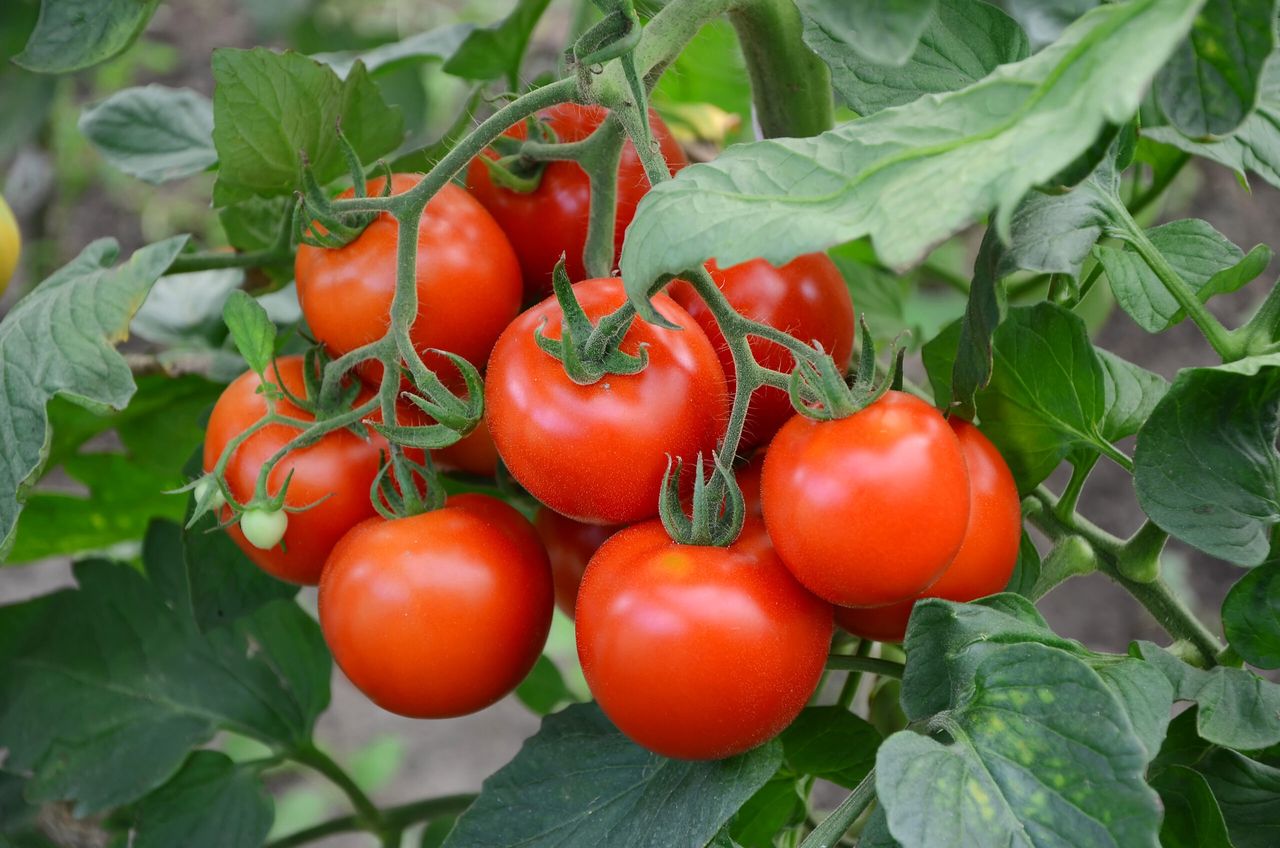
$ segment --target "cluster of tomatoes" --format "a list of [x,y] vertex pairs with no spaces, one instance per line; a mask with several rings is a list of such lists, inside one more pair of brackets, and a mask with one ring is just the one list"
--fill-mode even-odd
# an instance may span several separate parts
[[[288,454],[270,474],[270,492],[287,483],[286,505],[312,507],[289,517],[280,543],[262,549],[246,538],[248,513],[228,530],[258,565],[283,579],[320,586],[319,619],[335,659],[355,685],[386,710],[417,717],[447,717],[479,710],[510,692],[530,670],[545,642],[555,602],[576,621],[579,656],[591,692],[620,729],[651,750],[680,758],[719,758],[746,750],[779,733],[802,708],[821,680],[835,621],[861,636],[901,640],[913,599],[930,594],[966,601],[1002,589],[1015,563],[1020,531],[1018,497],[1006,465],[979,431],[908,394],[891,392],[850,417],[821,422],[796,414],[785,391],[762,387],[750,400],[738,479],[748,506],[744,529],[728,547],[677,544],[656,517],[667,457],[711,456],[727,425],[734,378],[733,362],[713,317],[691,287],[678,281],[652,301],[678,331],[635,320],[620,343],[622,353],[648,355],[645,369],[581,385],[534,338],[561,338],[563,309],[549,293],[553,265],[562,254],[579,280],[590,198],[587,177],[574,162],[550,162],[533,192],[521,193],[495,185],[479,159],[467,171],[467,189],[449,184],[426,205],[419,229],[417,279],[420,315],[410,334],[431,367],[453,368],[433,350],[449,350],[485,370],[485,421],[472,435],[434,457],[445,468],[493,476],[499,457],[512,477],[542,504],[533,523],[502,500],[478,494],[455,495],[439,510],[389,520],[376,516],[369,494],[388,445],[374,433],[340,429]],[[385,213],[343,249],[300,247],[295,272],[303,312],[314,336],[337,356],[385,334],[394,289],[397,222]],[[854,341],[854,313],[845,282],[827,256],[813,253],[779,268],[760,260],[710,272],[730,303],[745,316],[822,345],[843,368]],[[267,412],[258,376],[249,372],[228,387],[212,413],[205,445],[205,469],[212,469],[228,443]],[[227,488],[242,503],[251,498],[261,465],[298,431],[272,423],[239,444],[226,467]],[[573,291],[586,316],[596,322],[626,301],[621,279],[578,281]],[[648,182],[630,144],[619,168],[618,242]],[[542,116],[563,142],[585,138],[604,117],[602,109],[564,105]],[[285,357],[267,377],[296,396],[305,392],[303,360]],[[789,371],[792,355],[775,343],[753,337],[752,354],[765,367]],[[656,115],[653,131],[673,169],[685,161]],[[309,415],[285,398],[277,411],[300,420]],[[405,192],[417,178],[396,174],[391,191]],[[408,404],[397,416],[414,421]]]

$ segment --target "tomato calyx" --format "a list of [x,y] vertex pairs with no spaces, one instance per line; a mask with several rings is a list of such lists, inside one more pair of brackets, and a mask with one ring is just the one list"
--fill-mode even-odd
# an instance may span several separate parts
[[482,379],[477,369],[463,357],[442,349],[431,349],[429,352],[448,358],[457,368],[464,382],[465,394],[461,397],[449,390],[433,371],[425,369],[415,377],[415,386],[422,395],[402,391],[401,396],[436,422],[432,424],[416,425],[387,424],[379,421],[365,420],[365,424],[390,442],[407,447],[432,450],[451,446],[475,430],[482,418],[484,409],[484,389]]
[[801,414],[814,420],[825,421],[849,417],[873,404],[889,391],[902,386],[902,372],[905,349],[899,349],[897,338],[892,343],[890,357],[894,364],[884,378],[876,380],[876,356],[875,345],[864,316],[861,322],[862,344],[857,366],[848,382],[832,359],[818,343],[814,345],[816,355],[807,359],[799,359],[788,380],[788,391],[794,408]]
[[705,476],[703,456],[699,453],[695,468],[694,485],[690,513],[686,513],[681,497],[679,483],[683,462],[680,458],[669,459],[659,499],[659,515],[664,527],[672,539],[680,544],[719,547],[727,546],[737,539],[744,523],[746,511],[745,500],[731,467],[723,463],[719,455],[713,453],[710,474]]
[[544,121],[532,115],[527,122],[527,139],[521,139],[506,135],[498,137],[489,145],[498,155],[497,159],[481,155],[477,160],[485,166],[493,183],[511,191],[526,194],[537,191],[550,158],[529,155],[529,148],[539,149],[558,143],[558,138],[554,130]]
[[594,326],[578,301],[565,270],[565,259],[563,253],[553,272],[553,289],[563,315],[560,339],[549,339],[542,331],[547,319],[534,331],[535,342],[540,349],[561,362],[568,377],[578,385],[592,385],[608,375],[632,375],[643,371],[648,364],[647,346],[642,344],[634,356],[619,349],[635,317],[634,308],[628,303],[604,317]]
[[420,463],[404,455],[402,451],[394,448],[381,466],[370,487],[370,499],[375,510],[384,518],[390,520],[407,517],[437,510],[445,505],[447,493],[439,481],[439,476],[430,460]]
[[[344,247],[361,235],[380,213],[375,211],[339,213],[315,176],[306,152],[301,150],[303,192],[295,192],[296,204],[294,211],[295,239],[298,243],[320,248],[335,249]],[[353,182],[354,196],[358,198],[367,197],[367,176],[357,153],[343,133],[340,119],[335,128],[338,143]],[[381,197],[390,197],[392,185],[390,166],[380,159],[374,168],[384,179]]]

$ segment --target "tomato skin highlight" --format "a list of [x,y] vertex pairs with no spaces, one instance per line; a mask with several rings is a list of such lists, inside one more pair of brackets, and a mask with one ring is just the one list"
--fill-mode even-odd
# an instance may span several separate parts
[[833,629],[831,606],[806,591],[781,564],[766,543],[760,521],[749,522],[742,540],[727,548],[678,545],[669,539],[657,519],[619,532],[601,547],[587,569],[576,604],[578,652],[589,687],[608,717],[635,742],[665,756],[695,760],[718,759],[746,751],[777,735],[797,716],[820,681]]
[[[635,319],[622,344],[623,351],[634,355],[640,344],[648,344],[648,367],[635,375],[609,375],[593,385],[577,385],[564,372],[562,363],[536,346],[533,332],[547,319],[542,332],[550,339],[560,338],[562,313],[553,297],[523,313],[499,338],[488,366],[485,397],[487,422],[500,455],[513,477],[541,502],[564,515],[589,524],[631,524],[656,515],[660,485],[670,456],[682,457],[690,468],[701,451],[708,460],[728,420],[729,398],[725,376],[710,342],[684,310],[664,295],[656,295],[652,303],[662,315],[685,329],[669,330]],[[573,288],[585,312],[594,321],[618,308],[625,300],[622,281],[614,277],[580,282]]]
[[[551,273],[563,252],[570,280],[578,281],[586,276],[583,260],[590,211],[590,188],[588,176],[576,162],[556,161],[547,163],[537,189],[526,194],[494,185],[487,166],[476,159],[469,164],[465,180],[469,191],[493,215],[509,238],[519,259],[529,299],[537,301],[551,293]],[[625,232],[633,218],[637,204],[650,187],[641,162],[632,142],[627,140],[624,145],[619,167],[615,228],[614,263],[620,253]],[[608,110],[596,105],[561,104],[540,114],[562,142],[580,141],[590,135],[605,119]],[[658,115],[650,111],[650,128],[673,175],[688,162],[680,147]],[[507,137],[526,139],[528,127],[522,122],[506,130]],[[487,149],[482,155],[497,159],[497,153]]]
[[819,422],[797,415],[783,427],[767,449],[762,479],[762,505],[767,529],[782,561],[810,591],[840,606],[877,607],[911,599],[929,587],[952,561],[964,538],[969,514],[969,482],[961,444],[940,414],[922,400],[901,392],[889,391],[884,397],[850,417]]
[[534,526],[547,552],[553,575],[556,605],[570,618],[574,617],[577,596],[582,577],[591,558],[604,542],[622,528],[620,526],[587,524],[565,517],[542,505],[535,515]]
[[[760,258],[723,269],[708,263],[711,276],[734,309],[746,317],[788,333],[807,345],[818,340],[844,373],[852,353],[856,323],[853,304],[845,280],[836,265],[823,253],[804,254],[779,268]],[[786,392],[780,389],[763,385],[751,395],[739,453],[746,456],[754,447],[765,444],[796,413]],[[669,288],[670,295],[693,316],[717,349],[733,392],[735,381],[732,355],[711,311],[689,283],[677,279]],[[749,343],[757,363],[787,373],[794,367],[794,356],[782,346],[759,337],[750,337]]]
[[452,497],[443,509],[390,521],[377,518],[359,524],[338,543],[326,566],[318,595],[322,631],[337,663],[356,687],[385,710],[414,718],[445,718],[468,714],[493,704],[514,689],[533,667],[546,641],[553,608],[552,580],[545,552],[529,523],[509,505],[488,496],[471,494]]
[[[420,220],[417,259],[418,314],[409,335],[429,367],[452,374],[454,367],[437,354],[426,353],[427,348],[447,349],[481,369],[498,335],[519,311],[522,289],[519,266],[511,246],[493,218],[465,190],[448,183],[428,202]],[[339,355],[381,338],[387,331],[395,288],[398,223],[389,213],[382,213],[354,240],[339,250],[300,245],[294,262],[299,301],[310,329],[332,354]],[[420,175],[393,174],[393,194],[405,193],[420,181]],[[368,194],[378,196],[386,180],[379,177],[368,182]],[[362,369],[362,375],[375,383],[381,372],[381,366]],[[350,188],[339,197],[354,196]]]
[[[966,603],[999,592],[1006,587],[1016,565],[1021,537],[1021,506],[1015,481],[1005,461],[993,444],[971,423],[955,417],[948,421],[964,452],[970,485],[970,511],[965,537],[957,553],[940,578],[921,595]],[[880,641],[900,642],[904,637],[914,600],[882,607],[864,609],[836,608],[836,622],[855,635]]]
[[[238,523],[227,527],[228,534],[253,562],[269,573],[288,582],[311,585],[318,583],[324,563],[334,545],[354,525],[376,514],[370,499],[370,488],[380,466],[380,453],[388,448],[384,439],[372,433],[365,439],[345,428],[328,432],[315,444],[290,452],[276,465],[268,479],[268,494],[276,494],[292,472],[285,500],[287,507],[314,505],[304,511],[290,513],[282,544],[263,551],[248,542]],[[212,471],[226,445],[266,414],[266,401],[257,391],[262,380],[250,370],[228,385],[216,402],[207,427],[203,451],[203,469]],[[259,430],[237,447],[226,468],[226,482],[238,502],[245,504],[253,495],[259,470],[268,458],[299,434],[297,429],[283,424],[271,424]],[[267,373],[271,380],[299,397],[305,393],[302,356],[290,356],[278,358]],[[284,399],[277,401],[278,413],[310,422],[313,416]]]

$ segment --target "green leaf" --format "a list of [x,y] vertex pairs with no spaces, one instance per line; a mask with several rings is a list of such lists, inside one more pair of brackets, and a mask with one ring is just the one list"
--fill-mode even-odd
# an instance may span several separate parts
[[262,607],[247,618],[203,636],[172,608],[142,575],[125,565],[97,560],[79,564],[74,571],[80,587],[0,609],[0,674],[7,683],[0,691],[0,743],[9,748],[8,767],[34,772],[27,794],[33,800],[74,799],[78,815],[132,802],[169,780],[191,749],[206,742],[218,728],[231,730],[271,745],[296,746],[308,738],[316,716],[328,702],[329,660],[317,623],[293,603],[279,601]]
[[870,63],[898,66],[909,61],[931,20],[937,0],[863,0],[854,4],[838,0],[796,0],[804,20],[804,41],[825,61],[829,55],[836,57],[851,51]]
[[1268,563],[1252,570],[1234,585],[1223,602],[1222,617],[1224,632],[1234,651],[1247,662],[1258,667],[1268,669],[1280,668],[1280,563]]
[[1105,161],[1091,176],[1066,193],[1048,193],[1037,191],[1030,193],[1015,210],[1010,223],[1011,237],[1001,264],[1001,275],[1007,275],[1018,269],[1045,274],[1066,274],[1078,279],[1084,261],[1110,219],[1110,206],[1115,195],[1117,179],[1114,167]]
[[804,820],[805,804],[794,777],[780,776],[769,781],[749,799],[735,815],[730,826],[731,843],[747,848],[775,848],[774,837],[780,831],[788,826]]
[[781,746],[775,742],[726,760],[707,762],[672,761],[642,749],[624,737],[594,704],[575,705],[544,718],[541,730],[527,741],[512,762],[488,778],[474,804],[461,817],[446,843],[447,848],[476,848],[518,844],[528,848],[636,848],[640,846],[704,846],[730,817],[775,774],[781,761]]
[[79,129],[111,165],[126,173],[151,183],[157,184],[199,173],[218,163],[212,140],[214,124],[212,103],[205,96],[189,89],[175,89],[153,84],[143,87],[126,89],[83,111],[79,120]]
[[129,321],[156,279],[165,271],[187,240],[184,235],[141,248],[124,265],[112,268],[118,249],[113,239],[93,241],[77,258],[50,276],[15,305],[0,324],[0,381],[5,387],[5,403],[0,410],[0,559],[13,544],[14,529],[28,488],[37,480],[48,454],[48,421],[46,406],[51,398],[60,394],[96,411],[125,408],[136,387],[127,363],[111,346],[126,338]]
[[1150,781],[1159,794],[1164,807],[1164,816],[1160,833],[1160,844],[1165,848],[1232,848],[1222,812],[1205,778],[1197,772],[1184,766],[1174,766],[1161,772]]
[[1185,152],[1209,159],[1233,170],[1244,179],[1246,172],[1252,172],[1274,186],[1280,187],[1280,57],[1269,60],[1262,73],[1260,98],[1257,107],[1244,121],[1234,133],[1221,141],[1205,143],[1191,140],[1171,127],[1157,127],[1144,130],[1143,134],[1150,139],[1171,145]]
[[1255,761],[1233,751],[1217,750],[1197,766],[1212,790],[1227,826],[1232,842],[1236,848],[1274,848],[1280,838],[1280,770]]
[[935,405],[942,406],[949,402],[952,395],[951,383],[957,354],[960,335],[960,320],[949,324],[923,346],[921,356],[933,393]]
[[1241,565],[1258,565],[1268,555],[1270,529],[1280,518],[1280,454],[1276,453],[1277,417],[1280,412],[1280,354],[1249,358],[1217,368],[1193,368],[1182,371],[1139,432],[1135,452],[1135,487],[1142,510],[1162,529],[1213,556]]
[[[1271,259],[1272,251],[1264,245],[1256,246],[1248,255],[1205,221],[1197,219],[1185,219],[1156,227],[1148,231],[1149,238],[1184,280],[1190,284],[1202,302],[1214,295],[1235,291],[1265,271]],[[1135,250],[1099,245],[1094,252],[1104,267],[1119,305],[1147,332],[1158,333],[1180,322],[1186,315],[1164,285]]]
[[805,42],[831,67],[833,84],[839,97],[852,109],[862,115],[868,115],[883,109],[906,104],[924,95],[958,90],[980,80],[1000,65],[1020,61],[1030,55],[1027,39],[1017,24],[996,6],[972,0],[938,0],[914,51],[906,63],[898,67],[866,59],[812,23],[805,30]]
[[231,291],[223,307],[223,319],[237,348],[252,370],[261,375],[270,364],[274,351],[276,330],[265,309],[252,296],[240,289]]
[[642,309],[650,309],[642,300],[655,280],[667,273],[677,274],[714,257],[723,268],[760,256],[780,265],[801,254],[869,235],[880,258],[897,270],[919,261],[931,248],[995,208],[997,231],[1007,238],[1012,214],[1031,187],[1046,182],[1093,145],[1106,126],[1123,123],[1137,111],[1143,91],[1165,57],[1190,26],[1198,0],[1135,0],[1099,7],[1072,26],[1057,44],[1019,63],[1007,65],[961,91],[928,97],[842,125],[815,138],[770,140],[733,146],[712,162],[690,166],[646,195],[627,234],[621,265],[630,295]]
[[273,822],[273,804],[257,770],[250,766],[238,766],[225,755],[214,751],[197,751],[191,755],[178,773],[164,785],[141,800],[133,810],[134,828],[133,848],[219,848],[232,845],[247,848],[263,844]]
[[536,714],[545,715],[554,711],[561,706],[577,700],[567,686],[556,664],[544,654],[539,657],[532,670],[516,689],[515,693],[518,699],[529,709]]
[[1034,48],[1037,49],[1056,40],[1069,25],[1090,10],[1100,5],[1101,0],[1003,0],[1002,5],[1026,32]]
[[446,60],[453,55],[475,29],[472,24],[452,24],[412,35],[400,41],[384,44],[361,53],[345,52],[314,54],[312,58],[333,68],[340,77],[347,77],[357,60],[362,63],[370,74],[377,74],[410,64],[417,64],[437,60]]
[[514,10],[495,26],[472,30],[445,63],[444,70],[450,74],[470,79],[481,80],[503,78],[514,88],[518,88],[521,80],[520,71],[525,51],[534,29],[551,0],[516,0]]
[[1150,642],[1140,641],[1136,643],[1138,654],[1158,669],[1174,687],[1175,699],[1183,701],[1194,701],[1197,705],[1197,731],[1204,740],[1227,747],[1247,750],[1264,748],[1280,741],[1280,684],[1263,680],[1253,673],[1243,669],[1219,666],[1209,670],[1196,669]]
[[1274,0],[1208,0],[1198,16],[1189,36],[1173,54],[1156,79],[1154,90],[1156,99],[1163,113],[1180,132],[1192,138],[1226,135],[1235,130],[1253,111],[1259,98],[1259,80],[1263,66],[1276,44],[1275,26],[1276,6]]
[[387,106],[364,66],[357,64],[343,80],[329,67],[296,52],[275,53],[265,49],[237,50],[224,48],[213,51],[212,68],[215,81],[213,142],[220,162],[213,203],[220,208],[253,196],[270,197],[289,194],[300,187],[301,150],[305,152],[317,178],[323,185],[348,172],[336,135],[337,122],[363,163],[396,149],[403,137],[403,123],[399,112]]
[[1115,441],[1137,433],[1169,388],[1168,382],[1162,377],[1102,349],[1096,349],[1103,371],[1106,405],[1106,414],[1101,427],[1102,435],[1109,440]]
[[850,789],[858,785],[874,765],[875,751],[881,740],[880,734],[866,721],[845,708],[837,706],[806,707],[791,725],[782,733],[781,738],[787,763],[798,774],[818,777]]
[[966,311],[961,321],[955,361],[951,380],[949,405],[952,412],[966,419],[972,420],[976,413],[975,394],[988,385],[992,377],[993,359],[993,335],[1005,317],[1007,300],[999,269],[1003,256],[1003,247],[993,228],[987,230],[977,256]]
[[12,59],[15,63],[30,70],[45,73],[67,73],[99,64],[124,52],[142,32],[159,4],[159,0],[44,0],[40,5],[40,14],[35,28],[22,53]]
[[442,848],[456,823],[456,818],[446,817],[432,820],[423,831],[419,848]]
[[1037,643],[996,647],[976,669],[972,684],[959,699],[943,725],[952,740],[948,745],[910,731],[895,733],[881,746],[876,763],[877,795],[885,807],[890,832],[906,848],[945,848],[949,846],[1067,844],[1075,846],[1156,846],[1161,811],[1156,795],[1143,780],[1149,756],[1117,698],[1091,668],[1066,653]]

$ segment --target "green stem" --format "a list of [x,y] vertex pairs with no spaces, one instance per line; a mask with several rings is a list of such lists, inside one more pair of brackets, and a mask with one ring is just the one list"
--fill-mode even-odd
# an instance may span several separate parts
[[1030,497],[1039,502],[1043,509],[1032,509],[1027,512],[1027,519],[1054,541],[1074,534],[1083,538],[1094,550],[1099,570],[1124,588],[1141,603],[1171,636],[1191,643],[1202,656],[1208,668],[1214,666],[1223,647],[1219,640],[1190,610],[1163,580],[1139,581],[1126,576],[1125,572],[1131,568],[1130,564],[1120,565],[1121,557],[1134,556],[1132,548],[1126,555],[1126,543],[1076,514],[1065,520],[1056,511],[1057,499],[1041,485]]
[[751,81],[755,116],[765,138],[814,136],[832,128],[834,117],[830,72],[827,66],[802,42],[803,22],[793,0],[741,0],[730,12],[730,19],[738,35]]
[[[445,816],[452,816],[462,813],[474,800],[475,796],[471,794],[461,794],[417,801],[384,809],[382,815],[389,828],[399,831],[414,824]],[[354,814],[330,820],[270,842],[265,848],[294,848],[336,834],[366,829]]]
[[1276,283],[1248,322],[1233,333],[1246,353],[1252,355],[1263,353],[1275,342],[1280,334],[1280,283]]
[[1224,363],[1234,361],[1243,355],[1242,345],[1207,308],[1192,288],[1172,266],[1122,204],[1116,202],[1111,205],[1122,230],[1113,234],[1129,243],[1157,277],[1186,314],[1197,326]]
[[379,809],[339,764],[313,744],[309,742],[289,755],[297,762],[312,768],[327,778],[347,796],[355,811],[353,822],[357,828],[380,834],[391,826]]
[[1098,458],[1097,454],[1090,453],[1087,457],[1072,466],[1072,474],[1059,500],[1056,508],[1060,516],[1067,517],[1073,514],[1084,485],[1090,473],[1095,466]]
[[860,672],[864,671],[898,679],[902,679],[905,668],[903,664],[891,660],[862,656],[856,656],[833,654],[827,658],[826,668],[833,670],[854,671]]
[[875,799],[875,773],[873,768],[864,778],[846,799],[811,832],[801,844],[799,848],[834,848]]
[[[837,705],[848,710],[852,705],[857,693],[863,674],[863,670],[859,669],[848,672],[837,700]],[[853,657],[864,658],[868,656],[871,646],[871,640],[863,639],[858,642]]]

